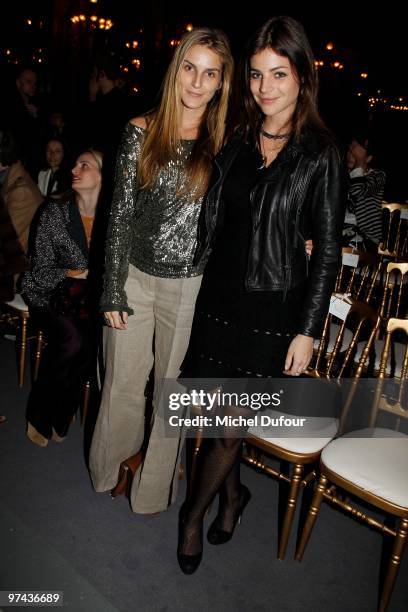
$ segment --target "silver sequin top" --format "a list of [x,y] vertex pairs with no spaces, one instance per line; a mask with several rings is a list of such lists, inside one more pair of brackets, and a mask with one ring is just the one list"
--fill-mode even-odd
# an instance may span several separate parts
[[101,306],[103,311],[126,311],[132,314],[132,310],[128,306],[124,288],[128,273],[129,262],[145,273],[155,276],[167,278],[188,278],[202,273],[202,267],[194,267],[192,263],[196,244],[198,219],[201,207],[202,198],[197,197],[194,191],[182,196],[177,194],[178,187],[183,184],[185,163],[192,150],[193,141],[180,141],[177,158],[161,171],[153,188],[148,190],[139,189],[137,174],[137,164],[144,138],[145,130],[128,122],[125,128],[117,158],[115,187],[107,236],[104,284]]

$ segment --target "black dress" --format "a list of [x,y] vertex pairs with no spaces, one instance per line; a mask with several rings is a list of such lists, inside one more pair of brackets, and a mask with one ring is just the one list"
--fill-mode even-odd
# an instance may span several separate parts
[[205,270],[200,291],[197,299],[189,347],[181,368],[181,378],[227,378],[282,377],[287,350],[292,339],[297,334],[304,284],[298,286],[287,292],[285,301],[282,291],[248,291],[245,286],[246,269],[251,236],[250,192],[257,182],[263,180],[264,170],[260,169],[262,161],[259,153],[252,144],[245,144],[241,148],[225,179],[222,195],[222,201],[225,208],[223,226],[218,229],[214,247]]

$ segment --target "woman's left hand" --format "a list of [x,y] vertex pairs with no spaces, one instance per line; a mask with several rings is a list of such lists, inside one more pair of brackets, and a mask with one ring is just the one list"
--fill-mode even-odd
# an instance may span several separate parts
[[305,335],[298,334],[292,341],[289,347],[285,362],[285,367],[284,374],[292,376],[298,376],[306,370],[309,364],[313,354],[313,338]]

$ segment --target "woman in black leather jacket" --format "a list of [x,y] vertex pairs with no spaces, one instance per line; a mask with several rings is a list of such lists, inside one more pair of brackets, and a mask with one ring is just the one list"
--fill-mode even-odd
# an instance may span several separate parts
[[[312,357],[313,339],[320,335],[339,264],[341,231],[344,217],[345,195],[345,175],[338,150],[319,116],[317,108],[317,75],[313,55],[302,26],[290,17],[277,17],[268,21],[250,41],[242,67],[242,117],[239,128],[216,160],[213,186],[208,193],[201,217],[197,259],[209,257],[197,301],[189,348],[182,366],[182,378],[242,378],[298,376],[305,371]],[[219,492],[219,511],[207,537],[211,544],[220,544],[230,539],[237,521],[250,497],[248,489],[240,483],[241,429],[226,438],[205,440],[202,464],[195,480],[192,494],[182,508],[179,539],[178,560],[183,573],[194,573],[202,559],[202,526],[204,513],[214,496]],[[313,252],[310,260],[305,251],[305,240],[309,238],[313,240]],[[237,407],[231,407],[230,414],[239,414]]]

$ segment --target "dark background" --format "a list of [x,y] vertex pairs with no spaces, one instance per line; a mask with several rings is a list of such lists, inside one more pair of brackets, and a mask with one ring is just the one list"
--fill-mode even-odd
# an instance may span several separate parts
[[[9,4],[0,21],[0,73],[3,86],[12,86],[15,72],[22,63],[33,62],[40,74],[40,90],[52,106],[60,106],[74,123],[86,98],[92,57],[98,52],[109,49],[128,71],[124,73],[134,98],[135,113],[142,112],[154,104],[161,80],[173,50],[169,41],[180,38],[188,23],[218,27],[224,30],[230,38],[234,55],[238,59],[248,36],[271,15],[290,14],[303,24],[310,39],[317,60],[324,60],[325,66],[319,69],[321,87],[320,106],[324,119],[341,140],[346,142],[352,132],[369,124],[379,166],[385,167],[389,175],[388,198],[408,199],[405,177],[405,145],[408,111],[392,110],[391,105],[407,105],[407,51],[406,22],[402,10],[383,3],[379,9],[365,3],[363,13],[356,2],[330,2],[319,4],[287,2],[226,2],[210,0],[198,2],[176,0],[169,2],[162,0],[140,2],[120,0],[98,0],[97,4],[86,0],[42,0],[30,2],[20,0]],[[76,14],[95,15],[113,20],[113,27],[108,31],[89,28],[90,22],[73,24],[69,18]],[[125,41],[139,40],[138,50],[126,49]],[[132,57],[142,60],[138,71],[131,63]],[[331,64],[337,60],[345,66],[343,70],[336,69]],[[329,40],[335,44],[332,52],[325,49]],[[369,98],[377,98],[377,102],[370,106]],[[368,73],[367,80],[360,77],[362,72]]]

